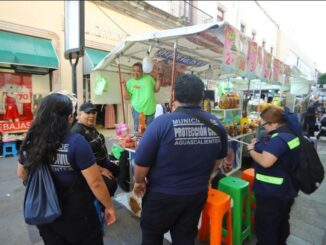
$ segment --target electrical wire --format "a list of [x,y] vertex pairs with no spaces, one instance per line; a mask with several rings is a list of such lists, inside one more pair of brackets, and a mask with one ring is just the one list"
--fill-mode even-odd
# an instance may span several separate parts
[[109,16],[108,16],[106,12],[102,10],[102,7],[101,9],[99,5],[94,2],[92,3],[95,4],[95,5],[105,16],[111,20],[111,22],[112,22],[120,29],[128,36],[129,36],[129,33],[127,32],[119,25]]

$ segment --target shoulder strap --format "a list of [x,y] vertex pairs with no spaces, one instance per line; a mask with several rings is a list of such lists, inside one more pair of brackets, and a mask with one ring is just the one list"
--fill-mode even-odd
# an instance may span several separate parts
[[227,141],[227,137],[225,137],[225,133],[224,135],[222,131],[217,125],[215,125],[208,120],[202,117],[197,114],[194,113],[189,110],[184,109],[184,108],[179,107],[174,111],[179,112],[181,112],[189,115],[197,119],[211,129],[220,137],[221,141]]

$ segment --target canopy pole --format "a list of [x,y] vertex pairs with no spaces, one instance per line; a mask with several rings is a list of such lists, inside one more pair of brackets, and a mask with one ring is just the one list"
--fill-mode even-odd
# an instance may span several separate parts
[[174,42],[174,47],[173,62],[172,67],[171,84],[171,91],[169,107],[172,112],[172,104],[174,100],[174,87],[175,73],[176,61],[177,45],[177,41]]
[[122,78],[121,73],[120,62],[119,60],[118,67],[118,71],[120,83],[120,87],[121,101],[122,105],[123,119],[123,123],[126,123],[125,112],[124,103],[124,99],[122,89]]

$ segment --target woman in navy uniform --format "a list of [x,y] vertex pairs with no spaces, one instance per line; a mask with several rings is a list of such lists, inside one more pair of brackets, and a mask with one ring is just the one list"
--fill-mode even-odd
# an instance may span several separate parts
[[255,162],[254,166],[255,170],[255,178],[253,188],[256,197],[255,230],[258,244],[279,245],[285,244],[290,232],[289,218],[290,210],[298,193],[298,189],[293,184],[288,173],[297,167],[298,163],[297,155],[299,151],[300,142],[297,136],[302,133],[300,127],[299,122],[295,115],[289,112],[288,108],[283,108],[272,105],[262,110],[261,117],[263,122],[263,126],[269,135],[262,137],[258,142],[255,138],[248,146],[248,151]]
[[104,212],[107,225],[115,222],[116,218],[115,211],[108,191],[102,178],[93,153],[91,147],[84,137],[79,134],[70,132],[70,128],[73,121],[74,109],[73,101],[70,95],[62,94],[65,92],[56,92],[50,94],[42,99],[35,118],[21,147],[22,154],[20,156],[17,171],[17,176],[23,180],[26,181],[31,170],[40,164],[47,164],[51,172],[58,196],[62,211],[62,215],[50,223],[39,225],[37,227],[43,240],[45,245],[74,245],[103,245],[103,237],[101,233],[101,225],[99,221],[95,206],[93,204],[95,198],[100,201],[105,208]]

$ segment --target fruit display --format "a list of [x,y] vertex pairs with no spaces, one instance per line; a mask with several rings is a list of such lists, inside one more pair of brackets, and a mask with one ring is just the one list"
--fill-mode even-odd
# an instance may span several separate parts
[[136,147],[136,143],[134,139],[133,140],[129,134],[121,138],[120,142],[119,140],[119,145],[124,148],[134,148]]

